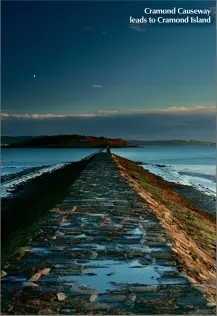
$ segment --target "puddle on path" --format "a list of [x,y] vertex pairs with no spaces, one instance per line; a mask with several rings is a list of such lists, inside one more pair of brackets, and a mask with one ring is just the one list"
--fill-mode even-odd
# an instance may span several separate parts
[[116,244],[116,248],[122,250],[131,250],[140,251],[145,253],[149,253],[150,251],[149,246],[137,244]]
[[96,217],[103,217],[107,215],[107,213],[91,213],[91,216]]
[[72,226],[72,223],[70,222],[62,222],[64,223],[60,223],[60,227],[67,227]]
[[145,233],[141,230],[142,229],[138,227],[134,229],[130,232],[133,234],[136,235],[142,235]]
[[88,236],[87,237],[84,233],[79,235],[74,236],[74,237],[79,239],[80,238],[87,238]]
[[2,283],[7,282],[23,282],[27,281],[27,278],[22,276],[7,276],[1,281]]
[[96,222],[98,220],[97,217],[95,217],[93,218],[91,214],[91,217],[81,217],[80,219],[81,223],[90,224],[91,224],[95,221]]
[[83,268],[87,270],[87,274],[82,275],[78,276],[71,275],[65,276],[60,276],[58,280],[62,282],[73,283],[77,282],[80,284],[87,285],[100,293],[104,293],[108,291],[106,290],[112,289],[119,284],[123,284],[125,283],[129,284],[148,285],[159,285],[158,279],[160,279],[162,273],[169,271],[174,271],[174,267],[156,266],[143,266],[138,260],[134,260],[129,262],[124,262],[112,260],[91,260],[87,263],[83,264]]
[[51,250],[49,248],[45,247],[37,247],[33,248],[29,251],[32,253],[40,254],[44,254],[51,253]]
[[189,284],[189,282],[187,278],[180,276],[176,276],[178,277],[163,277],[158,279],[159,284],[162,285],[180,284],[182,285],[183,284]]
[[126,235],[125,238],[128,239],[136,239],[141,238],[139,239],[144,239],[144,235],[145,235],[144,231],[142,231],[140,227],[136,227],[136,228],[129,230],[128,233],[130,235]]
[[165,252],[163,253],[168,252],[172,252],[171,248],[167,246],[163,246],[165,245],[161,246],[150,246],[150,251],[153,252]]

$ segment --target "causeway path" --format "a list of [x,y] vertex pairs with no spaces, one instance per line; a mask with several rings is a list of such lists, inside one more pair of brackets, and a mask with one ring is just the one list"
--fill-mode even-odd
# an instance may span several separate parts
[[168,238],[158,219],[150,210],[147,204],[120,174],[118,167],[112,159],[111,154],[101,153],[95,156],[71,187],[69,195],[54,209],[49,212],[47,216],[37,223],[36,233],[32,237],[31,244],[21,249],[21,254],[6,270],[7,274],[2,279],[2,314],[42,314],[47,315],[62,314],[66,315],[85,314],[148,314],[212,314],[212,310],[207,306],[207,302],[196,288],[191,285],[185,276],[178,272]]

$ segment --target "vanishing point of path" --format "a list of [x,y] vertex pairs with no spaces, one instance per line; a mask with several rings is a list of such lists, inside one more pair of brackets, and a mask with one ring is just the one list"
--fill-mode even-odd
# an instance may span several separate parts
[[81,314],[181,314],[212,314],[200,292],[190,284],[186,277],[178,272],[166,234],[155,215],[150,211],[148,206],[145,202],[120,174],[117,166],[112,159],[110,154],[100,153],[91,161],[86,169],[72,186],[70,194],[37,225],[36,234],[33,235],[31,246],[23,247],[21,256],[8,267],[7,274],[2,279],[2,314],[62,314],[66,315]]

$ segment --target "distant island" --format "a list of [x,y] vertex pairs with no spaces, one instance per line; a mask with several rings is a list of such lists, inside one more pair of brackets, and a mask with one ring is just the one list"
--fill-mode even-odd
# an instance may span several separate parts
[[65,135],[43,136],[34,137],[30,136],[19,136],[15,137],[9,136],[1,136],[1,147],[4,148],[100,148],[105,147],[109,144],[110,148],[135,147],[158,146],[216,146],[215,142],[210,142],[191,140],[159,140],[151,141],[130,140],[126,140],[119,138],[114,139],[112,138],[89,136],[85,136],[73,134],[74,135]]
[[109,144],[110,148],[126,147],[130,147],[126,140],[120,139],[114,139],[102,137],[87,136],[75,135],[55,135],[53,136],[45,136],[33,137],[29,136],[25,137],[16,137],[2,136],[1,141],[2,145],[0,146],[3,148],[101,148],[105,147]]
[[148,141],[144,141],[132,140],[127,142],[134,147],[156,146],[216,146],[216,143],[214,142],[202,141],[192,140],[186,141],[188,140],[162,140]]

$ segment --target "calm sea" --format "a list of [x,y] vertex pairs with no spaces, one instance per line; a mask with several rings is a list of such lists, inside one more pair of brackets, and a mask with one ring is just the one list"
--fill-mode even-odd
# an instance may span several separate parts
[[[161,176],[167,180],[195,186],[208,194],[215,194],[216,190],[216,147],[171,147],[163,146],[151,147],[139,148],[129,148],[113,149],[112,152],[116,154],[137,162],[141,162],[144,168],[152,172]],[[49,170],[57,168],[66,163],[79,160],[95,152],[97,149],[2,149],[2,160],[1,171],[2,175],[16,173],[32,167],[43,166],[47,166],[43,172]]]
[[48,165],[54,165],[71,162],[78,161],[96,151],[96,149],[48,149],[50,148],[45,149],[41,148],[37,149],[28,149],[24,148],[18,149],[2,149],[2,155],[1,159],[2,163],[1,168],[2,175],[19,172],[27,168]]

